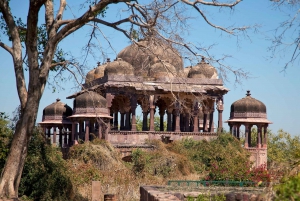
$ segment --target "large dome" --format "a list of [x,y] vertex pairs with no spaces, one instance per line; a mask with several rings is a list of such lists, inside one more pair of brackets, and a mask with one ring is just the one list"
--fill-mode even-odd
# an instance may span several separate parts
[[191,67],[188,73],[188,78],[202,78],[217,79],[218,77],[216,69],[208,63],[206,63],[203,57],[200,63],[199,63],[195,66]]
[[111,62],[106,65],[104,72],[105,75],[134,75],[134,69],[131,64],[125,61],[124,61],[120,58],[119,58],[115,61]]
[[183,70],[183,61],[180,55],[177,50],[176,50],[171,46],[154,37],[150,37],[140,41],[136,45],[135,43],[125,48],[118,54],[118,58],[122,58],[125,61],[129,63],[133,66],[135,71],[135,75],[147,75],[149,68],[156,63],[163,60],[171,64],[175,67],[177,71]]
[[265,104],[260,101],[256,99],[251,97],[250,91],[247,91],[246,97],[236,101],[231,105],[231,117],[236,116],[239,114],[244,114],[248,113],[251,117],[259,117],[263,116],[260,114],[266,114],[266,108]]
[[72,115],[72,108],[70,107],[66,104],[60,101],[60,99],[57,99],[56,102],[53,103],[44,108],[43,113],[43,121],[46,120],[62,120],[71,115]]

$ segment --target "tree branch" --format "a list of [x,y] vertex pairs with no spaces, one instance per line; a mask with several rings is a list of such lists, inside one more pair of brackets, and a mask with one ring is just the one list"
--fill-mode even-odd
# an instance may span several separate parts
[[0,47],[1,47],[11,54],[13,57],[13,49],[2,42],[0,42]]

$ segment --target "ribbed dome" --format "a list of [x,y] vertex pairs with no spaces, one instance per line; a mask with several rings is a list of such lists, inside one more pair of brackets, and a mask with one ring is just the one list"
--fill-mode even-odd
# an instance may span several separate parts
[[116,59],[118,60],[108,63],[104,71],[104,74],[107,75],[134,75],[134,69],[131,64],[127,63],[129,62],[124,61],[120,58]]
[[266,108],[265,104],[260,101],[256,99],[251,97],[250,91],[247,91],[246,97],[236,101],[231,105],[231,113],[266,113]]
[[46,119],[54,119],[58,120],[60,119],[64,119],[67,117],[72,115],[72,108],[70,107],[66,104],[60,101],[60,99],[57,99],[56,102],[53,103],[44,108],[43,113],[43,120]]
[[171,64],[175,67],[178,72],[183,68],[183,61],[180,55],[177,50],[176,50],[171,46],[154,37],[149,37],[149,38],[139,41],[138,44],[133,44],[125,48],[118,54],[118,58],[122,58],[125,61],[129,63],[133,66],[135,71],[135,75],[146,75],[150,67],[161,60],[163,60]]
[[106,108],[106,104],[107,102],[105,98],[99,94],[95,92],[91,91],[86,91],[88,92],[85,92],[76,97],[74,101],[74,109],[81,108]]
[[202,78],[217,79],[218,77],[216,69],[212,66],[205,62],[204,58],[202,58],[201,62],[194,66],[190,69],[188,74],[188,78]]
[[149,70],[149,76],[152,77],[156,78],[161,77],[172,77],[176,76],[177,72],[175,67],[169,63],[162,61],[163,62],[159,62],[151,66]]
[[92,70],[88,72],[85,79],[85,83],[88,83],[94,80],[95,78],[95,70],[97,69],[92,69]]

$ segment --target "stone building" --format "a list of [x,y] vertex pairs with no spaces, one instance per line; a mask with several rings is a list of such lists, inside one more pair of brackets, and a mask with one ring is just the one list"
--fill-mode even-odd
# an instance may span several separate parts
[[[231,134],[239,140],[241,135],[241,126],[244,126],[245,140],[244,148],[250,152],[251,154],[250,160],[254,162],[254,166],[258,167],[262,165],[267,164],[267,131],[268,125],[272,123],[267,118],[267,112],[265,104],[255,98],[251,97],[250,91],[247,91],[246,97],[241,99],[234,102],[231,106],[230,118],[226,121],[229,125]],[[256,126],[257,132],[256,138],[253,143],[253,137],[251,131],[254,126]]]
[[[114,61],[108,60],[103,64],[98,63],[97,67],[88,72],[82,90],[66,98],[74,99],[73,110],[60,102],[54,103],[44,109],[43,120],[40,124],[49,137],[51,128],[67,128],[69,136],[65,135],[65,141],[71,146],[80,140],[87,141],[94,137],[107,140],[115,146],[127,153],[130,148],[143,147],[146,139],[160,139],[167,143],[184,138],[190,138],[198,140],[215,138],[222,129],[223,96],[229,91],[223,85],[223,81],[218,78],[217,70],[203,59],[195,66],[183,67],[183,60],[177,50],[156,38],[151,37],[130,45],[122,50]],[[245,146],[252,154],[252,159],[256,161],[258,165],[266,162],[266,129],[270,122],[266,118],[266,108],[264,104],[253,98],[248,93],[247,97],[232,104],[230,117],[228,121],[232,134],[238,138],[240,137],[240,125],[246,125],[246,139]],[[252,125],[256,125],[258,130],[257,147],[251,147],[251,136],[250,131]],[[137,109],[139,105],[142,112],[142,130],[137,130]],[[160,117],[159,130],[155,130],[154,119],[155,114]],[[213,120],[214,112],[218,113],[218,120]],[[58,104],[59,110],[54,109]],[[63,137],[60,133],[60,142]],[[56,138],[52,137],[54,144]],[[216,130],[213,122],[216,122]],[[166,127],[164,121],[168,122]]]
[[[116,146],[133,145],[143,145],[146,139],[162,139],[167,142],[187,137],[197,140],[208,139],[218,136],[216,131],[222,129],[223,96],[229,91],[223,85],[223,81],[219,79],[216,69],[203,59],[197,65],[184,68],[182,58],[176,49],[158,39],[151,37],[124,48],[117,56],[116,60],[112,61],[108,59],[106,63],[100,65],[88,72],[83,89],[67,98],[74,98],[73,113],[68,118],[72,123],[72,131],[70,139],[73,144],[80,139],[88,141],[91,133],[100,138],[107,140]],[[136,129],[136,108],[141,106],[143,126],[141,132]],[[154,120],[155,113],[160,119],[160,131],[155,131]],[[218,120],[213,120],[214,112],[218,112]],[[167,126],[162,122],[167,121]],[[46,124],[42,121],[41,125]],[[213,125],[215,121],[217,126]]]

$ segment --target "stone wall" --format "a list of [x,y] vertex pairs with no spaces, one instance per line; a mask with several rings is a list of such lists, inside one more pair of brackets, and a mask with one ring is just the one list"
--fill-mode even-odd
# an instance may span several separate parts
[[188,197],[197,198],[200,194],[213,196],[216,195],[223,195],[226,197],[226,201],[267,201],[271,200],[271,197],[273,192],[269,192],[267,188],[242,187],[192,187],[194,188],[185,187],[161,186],[140,186],[140,201],[165,201],[169,200],[180,201],[185,201]]

